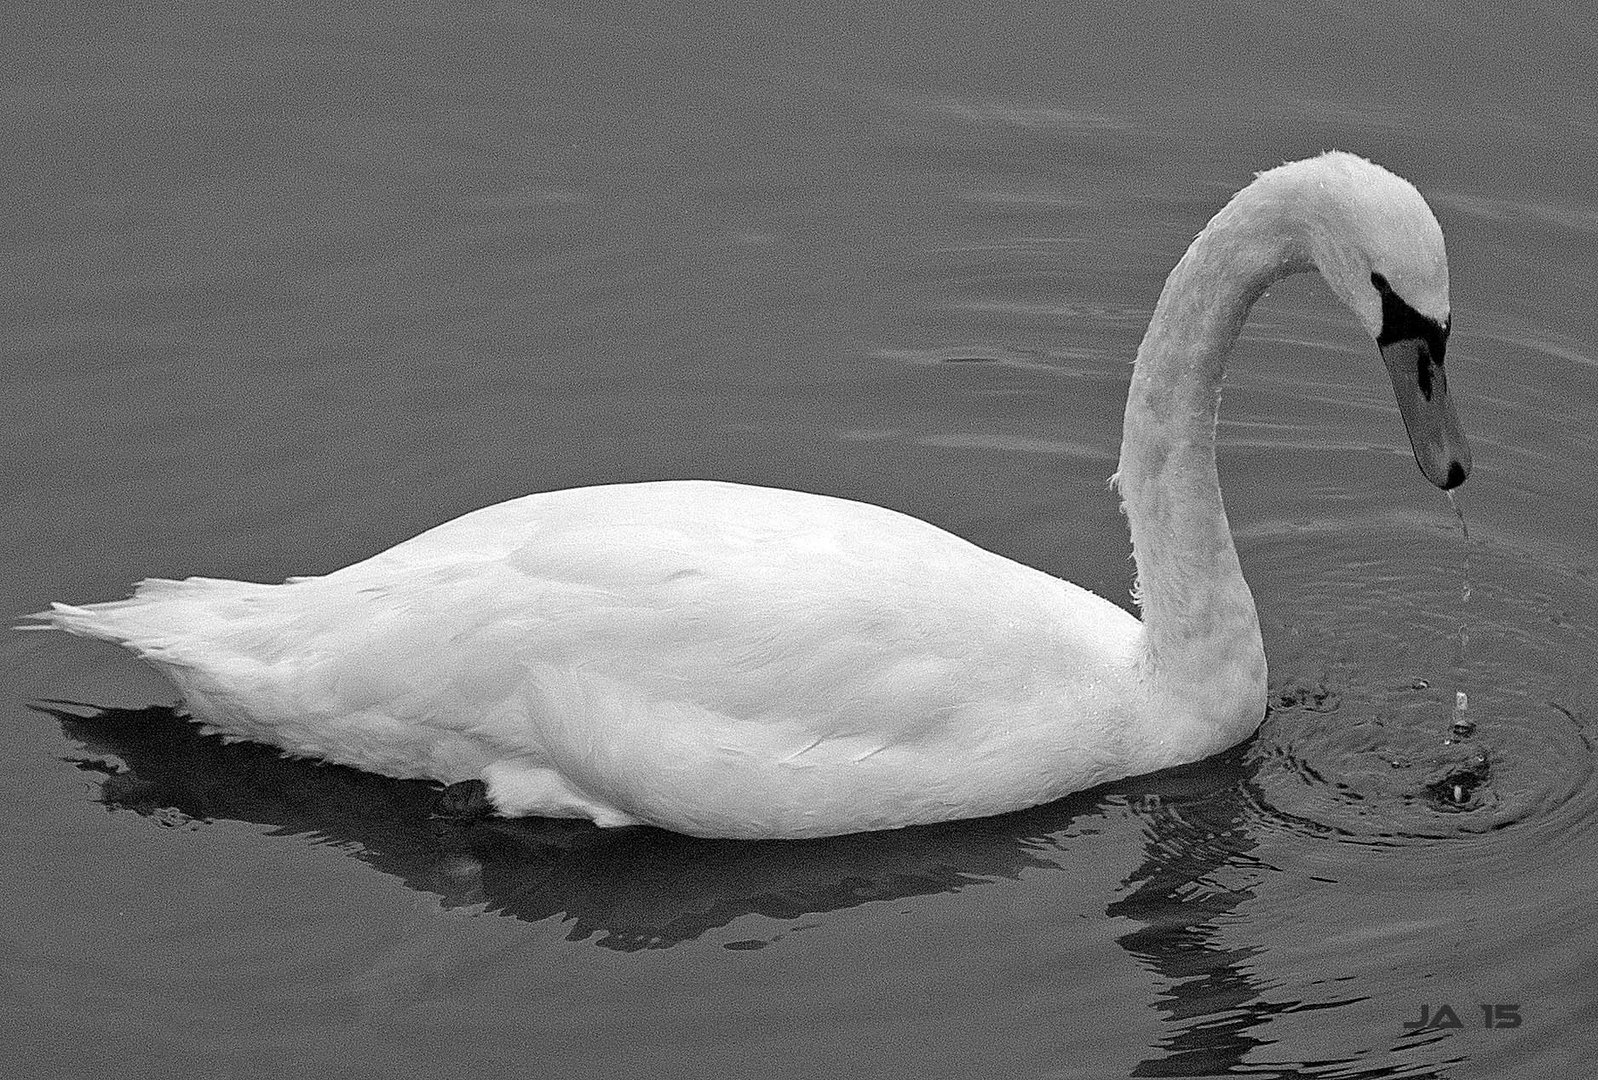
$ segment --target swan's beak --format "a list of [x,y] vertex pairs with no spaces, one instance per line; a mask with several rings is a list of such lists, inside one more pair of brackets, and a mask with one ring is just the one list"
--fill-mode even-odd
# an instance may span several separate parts
[[1377,342],[1390,375],[1399,409],[1407,429],[1414,455],[1423,474],[1436,486],[1447,491],[1462,484],[1471,471],[1471,453],[1448,392],[1443,362],[1448,329],[1428,322],[1423,329],[1411,326],[1420,332]]

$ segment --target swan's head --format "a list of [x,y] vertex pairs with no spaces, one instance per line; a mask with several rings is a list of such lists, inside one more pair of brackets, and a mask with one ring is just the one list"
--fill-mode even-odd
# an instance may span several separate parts
[[1260,174],[1259,184],[1293,190],[1307,233],[1308,254],[1334,292],[1352,309],[1375,340],[1386,365],[1418,465],[1430,481],[1444,490],[1459,486],[1471,471],[1471,455],[1448,392],[1444,363],[1450,326],[1448,269],[1442,232],[1426,201],[1408,181],[1352,153],[1332,152]]

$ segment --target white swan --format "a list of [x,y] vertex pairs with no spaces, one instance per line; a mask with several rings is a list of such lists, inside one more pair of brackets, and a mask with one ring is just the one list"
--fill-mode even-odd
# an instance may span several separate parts
[[472,783],[501,814],[584,817],[606,826],[644,823],[707,837],[811,837],[1018,810],[1117,778],[1199,759],[1248,737],[1265,713],[1266,667],[1257,617],[1223,511],[1214,447],[1223,363],[1253,301],[1280,277],[1316,267],[1379,343],[1422,472],[1443,489],[1462,483],[1470,464],[1442,373],[1450,310],[1443,234],[1413,186],[1367,160],[1335,152],[1263,172],[1208,224],[1170,275],[1138,354],[1126,406],[1118,479],[1137,565],[1142,620],[1085,590],[984,550],[922,521],[871,505],[791,491],[690,480],[539,493],[477,510],[333,574],[268,585],[209,579],[145,580],[130,600],[82,606],[59,604],[35,617],[49,627],[123,644],[160,669],[180,690],[190,715],[209,730],[392,776]]

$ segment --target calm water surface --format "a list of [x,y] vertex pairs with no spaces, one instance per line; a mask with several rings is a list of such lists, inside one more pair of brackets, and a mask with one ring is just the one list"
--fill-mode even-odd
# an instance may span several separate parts
[[[474,507],[531,491],[602,482],[703,475],[856,497],[912,513],[1119,600],[1131,579],[1123,524],[1107,491],[1130,360],[1164,275],[1208,216],[1256,170],[1333,145],[1374,156],[1420,185],[1449,233],[1456,317],[1448,364],[1477,465],[1461,496],[1472,539],[1414,468],[1374,349],[1317,280],[1287,281],[1264,299],[1237,353],[1224,408],[1222,482],[1272,660],[1273,710],[1256,739],[1219,758],[998,819],[817,842],[747,845],[545,822],[450,825],[429,819],[430,790],[199,739],[170,715],[171,691],[128,655],[50,634],[5,639],[5,1052],[20,1076],[1018,1076],[1576,1077],[1590,1075],[1598,945],[1588,930],[1598,855],[1595,405],[1593,18],[1554,4],[1469,16],[1443,4],[1223,4],[1202,15],[1092,3],[799,14],[769,5],[301,4],[12,9],[4,90],[6,208],[0,610],[121,597],[137,578],[195,573],[270,581],[337,568]],[[1519,1027],[1484,1029],[1482,1004],[1518,1006]],[[1449,716],[1463,690],[1475,731],[1449,742]],[[1464,1027],[1404,1027],[1447,1004]]]

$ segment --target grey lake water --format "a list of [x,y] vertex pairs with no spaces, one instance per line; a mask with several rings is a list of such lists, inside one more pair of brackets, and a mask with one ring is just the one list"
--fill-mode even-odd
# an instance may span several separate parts
[[[11,4],[4,19],[0,611],[119,598],[142,576],[210,575],[267,581],[339,568],[470,509],[535,490],[651,478],[712,477],[855,497],[908,512],[1129,605],[1129,542],[1109,491],[1130,361],[1166,273],[1210,215],[1257,170],[1335,146],[1373,157],[1418,184],[1449,235],[1455,325],[1447,364],[1477,465],[1454,510],[1416,471],[1375,348],[1316,278],[1285,281],[1261,302],[1232,362],[1221,427],[1223,487],[1271,659],[1271,712],[1256,737],[1222,756],[1005,817],[813,842],[734,843],[540,820],[457,823],[431,817],[433,790],[202,739],[172,714],[173,691],[129,654],[55,634],[4,637],[3,1056],[13,1077],[1589,1077],[1598,1052],[1592,883],[1598,880],[1598,553],[1598,312],[1590,298],[1598,231],[1598,19],[1575,4],[1322,3],[921,5],[351,3],[71,4]],[[1473,728],[1451,732],[1459,692]]]

